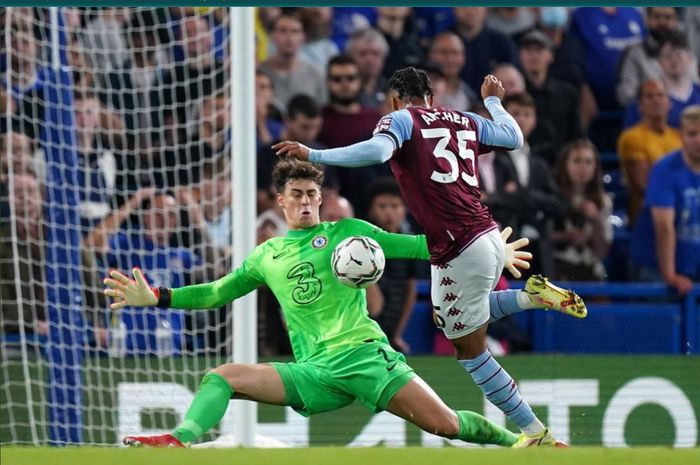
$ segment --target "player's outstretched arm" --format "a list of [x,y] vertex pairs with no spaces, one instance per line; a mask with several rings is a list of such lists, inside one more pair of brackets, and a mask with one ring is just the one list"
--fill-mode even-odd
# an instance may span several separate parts
[[309,161],[309,155],[310,149],[306,146],[298,142],[286,140],[273,145],[272,144],[272,149],[276,151],[276,155],[283,157],[305,161]]
[[103,280],[106,287],[104,294],[111,297],[115,300],[110,306],[114,311],[127,306],[144,307],[148,306],[169,307],[181,309],[205,309],[218,308],[252,291],[264,283],[264,279],[250,262],[245,262],[242,266],[231,273],[213,282],[170,289],[165,287],[155,288],[150,286],[140,269],[136,268],[132,270],[134,279],[129,278],[117,270],[110,271],[110,277]]
[[347,146],[338,148],[321,150],[311,149],[297,142],[291,141],[283,141],[272,146],[278,156],[303,160],[334,166],[347,167],[360,167],[383,163],[390,159],[395,148],[390,137],[382,134],[377,134],[370,139]]
[[481,94],[485,105],[492,117],[493,121],[484,118],[477,115],[472,116],[476,118],[479,129],[479,142],[486,145],[506,148],[510,150],[518,149],[524,145],[524,137],[520,128],[515,119],[502,107],[501,100],[504,96],[505,92],[501,83],[498,79],[491,75],[487,75],[484,80],[481,90]]

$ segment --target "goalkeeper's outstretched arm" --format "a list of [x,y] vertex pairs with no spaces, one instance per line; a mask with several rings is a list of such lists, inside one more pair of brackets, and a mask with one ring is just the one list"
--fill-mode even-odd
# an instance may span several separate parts
[[151,287],[140,269],[135,267],[132,271],[134,280],[116,270],[111,270],[110,277],[103,280],[106,287],[104,293],[115,300],[110,306],[114,311],[127,306],[146,307],[150,306],[178,308],[183,309],[205,309],[218,308],[252,291],[264,283],[262,277],[245,263],[240,268],[218,280],[208,283],[181,287],[179,288]]

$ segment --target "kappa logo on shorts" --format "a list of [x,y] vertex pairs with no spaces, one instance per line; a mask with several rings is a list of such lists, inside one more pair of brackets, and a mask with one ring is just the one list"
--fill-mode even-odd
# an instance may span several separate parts
[[468,326],[460,322],[456,322],[453,327],[453,331],[459,331],[464,329]]
[[448,263],[444,264],[436,264],[432,266],[434,266],[438,269],[442,270],[453,267]]
[[449,277],[444,277],[441,282],[440,285],[441,286],[449,286],[457,283],[453,280]]
[[328,243],[328,239],[324,236],[316,236],[312,241],[312,246],[317,249],[321,249],[325,247]]
[[462,311],[455,307],[453,307],[447,312],[447,316],[448,316],[452,317],[457,316],[462,313],[465,313]]
[[459,298],[456,294],[452,293],[447,293],[449,294],[446,294],[443,301],[446,302],[452,302],[458,300]]

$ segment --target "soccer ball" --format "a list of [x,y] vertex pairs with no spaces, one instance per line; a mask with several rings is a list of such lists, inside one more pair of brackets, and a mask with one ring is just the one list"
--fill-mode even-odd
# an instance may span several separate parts
[[363,236],[351,236],[340,242],[335,249],[332,256],[332,269],[335,276],[342,284],[354,288],[365,288],[377,282],[382,275],[385,267],[385,256],[379,244],[373,239]]

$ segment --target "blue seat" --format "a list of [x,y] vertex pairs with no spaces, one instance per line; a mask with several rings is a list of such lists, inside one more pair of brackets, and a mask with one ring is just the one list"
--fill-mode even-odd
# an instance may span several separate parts
[[433,352],[435,327],[432,316],[432,309],[428,301],[424,300],[418,300],[414,306],[412,315],[407,324],[404,332],[403,339],[408,343],[411,348],[411,354],[428,354]]

